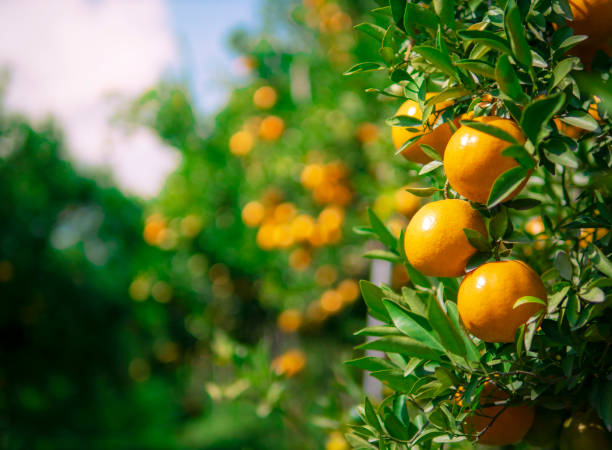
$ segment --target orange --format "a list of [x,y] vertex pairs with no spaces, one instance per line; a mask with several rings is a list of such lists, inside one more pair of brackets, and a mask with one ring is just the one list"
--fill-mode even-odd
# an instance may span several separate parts
[[319,301],[321,307],[324,312],[332,314],[338,312],[342,308],[343,304],[343,299],[341,295],[338,291],[334,290],[326,290],[322,295]]
[[406,190],[407,186],[397,190],[395,193],[395,209],[400,213],[405,215],[409,217],[413,215],[419,207],[420,203],[420,198],[411,193]]
[[358,284],[356,280],[350,279],[344,279],[337,287],[337,291],[340,295],[342,299],[343,303],[351,303],[357,299],[360,295],[360,289]]
[[510,445],[520,442],[531,427],[534,420],[535,413],[534,408],[527,405],[515,406],[487,406],[510,398],[507,393],[490,382],[485,382],[480,397],[480,408],[475,411],[473,416],[468,417],[464,422],[463,427],[466,432],[475,435],[486,428],[490,424],[489,428],[478,439],[478,444],[489,445]]
[[[455,191],[470,200],[482,203],[486,203],[493,185],[498,176],[519,164],[514,158],[502,155],[502,151],[511,145],[510,143],[485,133],[466,126],[461,126],[453,135],[448,142],[444,155],[444,167],[448,181]],[[514,121],[493,116],[478,117],[474,120],[499,128],[509,134],[520,144],[525,143],[525,136]],[[525,180],[506,200],[509,200],[518,194],[526,182]]]
[[241,130],[234,134],[230,139],[229,145],[231,153],[232,153],[238,156],[242,156],[248,154],[251,150],[254,144],[254,137],[250,132],[245,130]]
[[[553,120],[559,132],[565,135],[574,139],[579,139],[587,131],[578,127],[565,123],[558,118],[554,118]],[[600,122],[601,118],[599,115],[598,110],[597,103],[599,103],[599,99],[595,97],[595,102],[590,105],[588,109],[588,113],[597,121]]]
[[252,201],[247,203],[242,210],[241,216],[244,224],[250,227],[254,227],[258,225],[263,219],[265,215],[265,208],[260,202],[256,201]]
[[272,107],[276,104],[278,96],[275,89],[269,86],[263,86],[255,91],[253,98],[253,102],[256,107],[263,109],[268,109]]
[[612,440],[610,434],[606,432],[604,426],[595,413],[587,413],[577,412],[564,422],[561,435],[560,446],[561,450],[593,450],[608,449],[612,447]]
[[304,241],[308,239],[312,234],[314,230],[315,226],[315,220],[310,216],[306,214],[299,214],[291,223],[291,229],[293,237],[295,241]]
[[612,37],[612,4],[611,0],[569,0],[569,4],[573,15],[573,20],[567,23],[574,31],[574,35],[586,35],[590,37],[577,46],[573,51],[582,59],[585,64],[589,66],[595,53],[600,48],[610,55],[611,51],[609,41]]
[[530,296],[536,297],[546,302],[547,296],[546,290],[538,274],[530,267],[522,261],[513,260],[487,263],[466,275],[459,288],[457,298],[457,307],[462,320],[467,330],[476,337],[488,342],[513,342],[517,329],[536,313],[541,310],[544,306],[538,303],[526,303],[514,309],[515,302],[521,297]]
[[369,123],[363,123],[358,127],[357,132],[357,136],[360,142],[364,144],[375,141],[378,137],[378,128],[375,124]]
[[530,218],[525,225],[525,229],[530,235],[537,236],[533,245],[534,249],[539,250],[545,248],[547,236],[543,233],[545,229],[543,221],[540,216]]
[[[422,127],[420,132],[409,131],[404,127],[396,126],[392,127],[392,139],[396,150],[399,150],[405,142],[419,134],[424,134],[422,137],[402,151],[402,155],[408,160],[419,163],[427,163],[431,161],[431,158],[421,151],[420,145],[423,144],[433,147],[440,155],[444,154],[446,145],[452,134],[449,123],[436,124],[436,115],[433,113],[428,121],[429,126],[434,129]],[[422,111],[418,103],[412,100],[407,100],[399,108],[396,115],[405,115],[420,119],[422,118]],[[452,104],[452,102],[446,101],[436,105],[435,111],[438,112]],[[429,98],[437,94],[431,93],[426,96]]]
[[407,258],[412,266],[425,275],[441,277],[456,277],[464,274],[467,261],[477,250],[468,242],[463,229],[468,228],[479,232],[486,237],[487,231],[482,216],[465,201],[454,199],[447,199],[429,203],[422,207],[412,218],[406,229],[404,245]]
[[259,134],[261,138],[265,140],[272,141],[276,140],[282,135],[284,128],[284,121],[279,117],[270,115],[272,116],[268,116],[262,120],[259,129]]
[[273,370],[279,375],[284,375],[291,377],[297,374],[305,367],[306,361],[306,356],[301,350],[295,349],[286,352],[273,360],[272,365]]
[[302,320],[302,316],[301,312],[295,309],[288,309],[279,314],[277,321],[278,328],[287,333],[292,333],[297,331],[301,324]]
[[586,248],[588,244],[594,242],[592,241],[598,240],[605,236],[609,230],[605,228],[584,228],[580,229],[579,240],[579,246],[582,248]]
[[324,168],[319,164],[310,164],[305,166],[301,173],[301,182],[303,186],[307,188],[312,189],[322,184],[325,180],[324,176],[325,176]]

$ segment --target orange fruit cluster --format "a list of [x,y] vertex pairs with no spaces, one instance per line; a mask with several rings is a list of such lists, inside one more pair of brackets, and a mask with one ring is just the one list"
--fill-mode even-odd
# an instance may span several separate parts
[[[289,202],[267,204],[259,201],[251,201],[244,206],[241,214],[243,222],[250,227],[259,227],[256,240],[258,245],[265,250],[269,250],[277,248],[288,248],[296,244],[304,244],[311,247],[318,247],[337,243],[341,238],[342,234],[341,230],[344,220],[344,209],[333,205],[323,209],[316,218],[308,214],[299,214],[294,204]],[[290,257],[290,266],[297,270],[302,270],[309,266],[310,258],[310,252],[306,249],[300,249],[293,252]]]
[[307,9],[305,20],[307,25],[313,28],[317,28],[324,33],[338,33],[344,31],[350,30],[352,25],[352,19],[347,13],[341,10],[340,6],[336,3],[331,2],[327,3],[321,0],[304,0],[304,4]]
[[169,250],[175,248],[180,237],[189,238],[193,238],[199,234],[203,225],[203,221],[201,217],[195,214],[191,214],[183,218],[176,218],[169,221],[160,214],[154,213],[147,217],[143,231],[143,237],[146,243],[153,246],[157,246],[165,250]]
[[358,283],[352,279],[345,279],[338,284],[335,289],[328,289],[315,301],[310,304],[306,311],[306,318],[308,322],[315,324],[321,323],[330,316],[340,313],[344,308],[353,303],[360,297],[360,291]]
[[319,204],[332,204],[344,206],[351,202],[353,194],[348,181],[348,171],[345,165],[339,161],[335,161],[327,164],[312,163],[305,166],[301,173],[300,179],[303,186],[312,191],[313,199]]

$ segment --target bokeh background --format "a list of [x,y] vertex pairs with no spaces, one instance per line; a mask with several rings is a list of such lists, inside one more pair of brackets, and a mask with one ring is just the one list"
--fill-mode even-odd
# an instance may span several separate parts
[[[342,363],[358,355],[353,349],[362,339],[352,334],[367,323],[356,281],[371,277],[371,264],[361,254],[376,247],[358,228],[367,225],[369,205],[397,233],[418,206],[418,200],[398,190],[415,179],[415,166],[394,156],[385,121],[402,101],[364,90],[381,82],[384,72],[343,77],[344,70],[378,51],[376,41],[355,33],[354,24],[377,21],[372,0],[131,0],[5,0],[0,3],[0,265],[0,447],[10,449],[134,448],[277,449],[347,448],[341,433],[362,398],[363,374]],[[408,281],[401,268],[382,265],[378,274],[397,287]]]

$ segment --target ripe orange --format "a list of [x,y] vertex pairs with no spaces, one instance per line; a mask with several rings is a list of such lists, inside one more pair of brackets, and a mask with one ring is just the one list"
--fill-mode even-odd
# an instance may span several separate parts
[[605,228],[584,228],[580,229],[579,240],[579,246],[582,248],[586,248],[588,244],[600,239],[606,235],[609,230]]
[[241,130],[234,134],[230,139],[229,145],[231,153],[232,153],[238,156],[242,156],[248,154],[251,150],[255,142],[253,135],[249,131]]
[[284,375],[290,377],[294,376],[304,368],[306,363],[306,356],[301,350],[295,349],[286,352],[273,360],[272,365],[273,370],[279,375]]
[[[446,145],[452,134],[449,123],[437,123],[435,114],[433,114],[428,121],[429,126],[434,128],[427,129],[423,127],[420,132],[415,132],[409,131],[404,127],[396,126],[392,127],[392,137],[395,148],[399,150],[405,142],[419,134],[424,134],[422,137],[402,151],[402,155],[408,160],[419,163],[426,163],[431,161],[431,158],[421,151],[420,145],[425,144],[434,148],[440,155],[444,154]],[[396,115],[405,115],[421,119],[422,117],[422,111],[418,103],[412,100],[407,100],[399,108]],[[437,104],[435,110],[439,112],[453,103],[448,101]],[[430,93],[426,96],[429,98],[437,94]]]
[[[525,226],[525,230],[531,235],[536,236],[535,242],[533,244],[533,249],[540,250],[544,248],[546,244],[547,236],[544,234],[542,234],[545,230],[544,224],[542,218],[539,216],[535,216],[528,220]],[[530,248],[527,254],[530,254]]]
[[357,136],[359,140],[362,144],[366,144],[375,141],[378,137],[378,128],[375,124],[371,123],[363,123],[358,127],[357,132]]
[[574,31],[574,35],[589,35],[588,39],[577,46],[575,53],[582,59],[585,64],[590,65],[595,52],[600,48],[610,55],[611,49],[609,41],[612,36],[612,3],[608,0],[569,0],[569,4],[573,15],[573,20],[567,23]]
[[[461,126],[452,136],[449,141],[444,154],[444,168],[449,182],[455,191],[470,200],[482,203],[486,203],[493,185],[498,176],[504,172],[518,165],[517,161],[511,157],[503,156],[502,151],[511,145],[510,143],[485,133],[466,126]],[[525,142],[525,136],[514,121],[493,116],[487,116],[473,119],[501,129],[515,138],[517,142],[521,144]],[[510,199],[519,193],[525,183],[522,183],[506,200]]]
[[276,104],[278,97],[275,89],[269,86],[263,86],[256,90],[253,96],[253,102],[256,107],[263,109],[268,109],[272,107]]
[[271,115],[272,116],[268,116],[262,120],[259,129],[259,134],[262,139],[270,141],[273,141],[279,138],[282,134],[284,130],[284,121],[279,117]]
[[513,342],[517,329],[544,306],[537,303],[527,303],[513,309],[515,302],[520,298],[526,296],[534,296],[546,302],[547,298],[546,290],[538,274],[530,267],[522,261],[513,260],[487,263],[483,265],[466,275],[459,288],[457,298],[457,307],[463,323],[470,333],[487,342]]
[[561,435],[560,446],[561,450],[593,450],[608,449],[612,447],[612,440],[610,434],[606,432],[605,428],[595,413],[587,413],[577,412],[564,422]]
[[464,274],[467,261],[476,251],[466,238],[463,228],[468,228],[480,232],[483,236],[487,236],[487,232],[482,216],[465,201],[453,199],[432,202],[425,205],[414,215],[406,229],[404,245],[406,254],[409,261],[418,271],[426,275],[441,277],[456,277]]
[[534,408],[527,405],[515,406],[487,406],[507,399],[510,395],[490,382],[486,382],[480,396],[480,403],[483,407],[476,410],[473,416],[467,418],[463,424],[464,430],[468,433],[475,435],[486,428],[490,424],[489,428],[478,439],[478,444],[491,445],[510,445],[520,442],[531,427],[535,413]]
[[264,219],[265,213],[265,208],[260,202],[256,201],[251,201],[245,205],[242,211],[241,216],[244,224],[250,227],[254,227],[258,225]]
[[277,318],[277,325],[283,332],[287,333],[291,333],[296,332],[299,328],[302,322],[302,315],[300,311],[295,309],[287,309],[279,314]]

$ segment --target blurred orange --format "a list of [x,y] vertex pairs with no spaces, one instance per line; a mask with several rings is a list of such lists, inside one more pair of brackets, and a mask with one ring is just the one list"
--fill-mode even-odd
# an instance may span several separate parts
[[295,241],[304,241],[309,239],[313,232],[315,227],[315,222],[314,218],[306,214],[300,214],[292,220],[291,227],[292,235]]
[[[530,234],[537,237],[533,244],[533,249],[540,250],[544,248],[546,244],[547,237],[545,234],[541,234],[545,231],[545,227],[542,219],[539,215],[531,218],[526,222],[525,226],[525,230]],[[531,253],[531,248],[525,247],[525,253],[529,256]]]
[[256,201],[251,201],[245,205],[242,211],[241,216],[244,223],[246,225],[249,227],[254,227],[258,225],[263,219],[265,215],[265,208],[260,202]]
[[420,198],[406,190],[407,186],[398,189],[395,193],[395,208],[399,213],[403,214],[408,217],[410,217],[419,209],[420,203]]
[[289,309],[284,311],[278,316],[277,320],[277,324],[279,329],[287,333],[291,333],[296,332],[299,328],[301,324],[302,320],[302,316],[301,312],[295,309]]
[[285,223],[292,219],[296,214],[296,209],[294,205],[289,202],[278,204],[274,210],[273,216],[274,220],[278,223]]
[[297,248],[290,253],[289,260],[289,264],[291,268],[295,270],[300,271],[306,270],[309,266],[311,261],[311,257],[310,252],[302,248]]
[[339,311],[343,304],[343,299],[340,293],[335,290],[328,290],[324,292],[319,301],[322,309],[326,312],[332,314]]
[[276,247],[285,248],[291,246],[294,242],[292,233],[291,229],[288,225],[276,225],[273,230],[273,241]]
[[584,228],[580,230],[579,239],[579,246],[582,248],[586,248],[588,244],[593,242],[603,237],[607,234],[609,230],[605,228]]
[[340,228],[343,222],[344,218],[344,212],[340,207],[331,206],[327,207],[320,212],[317,221],[323,232],[330,232],[336,230]]
[[323,167],[319,164],[309,164],[302,169],[301,178],[301,183],[307,188],[312,189],[316,187],[321,184],[324,180],[324,172]]
[[267,250],[274,248],[275,244],[275,226],[271,224],[263,224],[259,229],[256,237],[256,241],[260,248]]
[[337,277],[337,271],[334,266],[330,265],[323,265],[316,270],[315,275],[315,281],[321,286],[328,286],[332,284],[336,281]]
[[346,279],[339,283],[336,290],[340,295],[344,304],[351,303],[358,299],[360,294],[360,290],[359,285],[356,280],[350,279]]
[[357,132],[357,136],[360,142],[364,144],[374,141],[378,138],[379,132],[377,126],[371,123],[363,123],[358,127]]
[[234,134],[230,139],[229,145],[231,153],[238,156],[242,156],[248,154],[252,150],[254,143],[254,136],[250,132],[245,130],[241,130]]
[[146,219],[146,224],[143,233],[144,241],[151,245],[160,245],[164,237],[164,232],[166,228],[166,221],[161,215],[157,214],[153,214]]
[[306,356],[300,349],[295,349],[286,352],[276,358],[272,362],[272,368],[277,375],[284,375],[290,377],[294,376],[304,369],[306,362]]
[[407,224],[405,221],[397,218],[393,218],[395,219],[391,219],[388,223],[388,227],[392,234],[398,239],[400,235],[402,230],[404,229]]
[[280,117],[271,115],[263,119],[260,125],[259,130],[259,134],[261,138],[269,141],[273,141],[278,139],[282,134],[284,130],[284,121]]
[[268,109],[272,107],[276,104],[278,98],[276,90],[270,86],[263,86],[255,91],[253,98],[253,102],[256,107],[263,109]]

